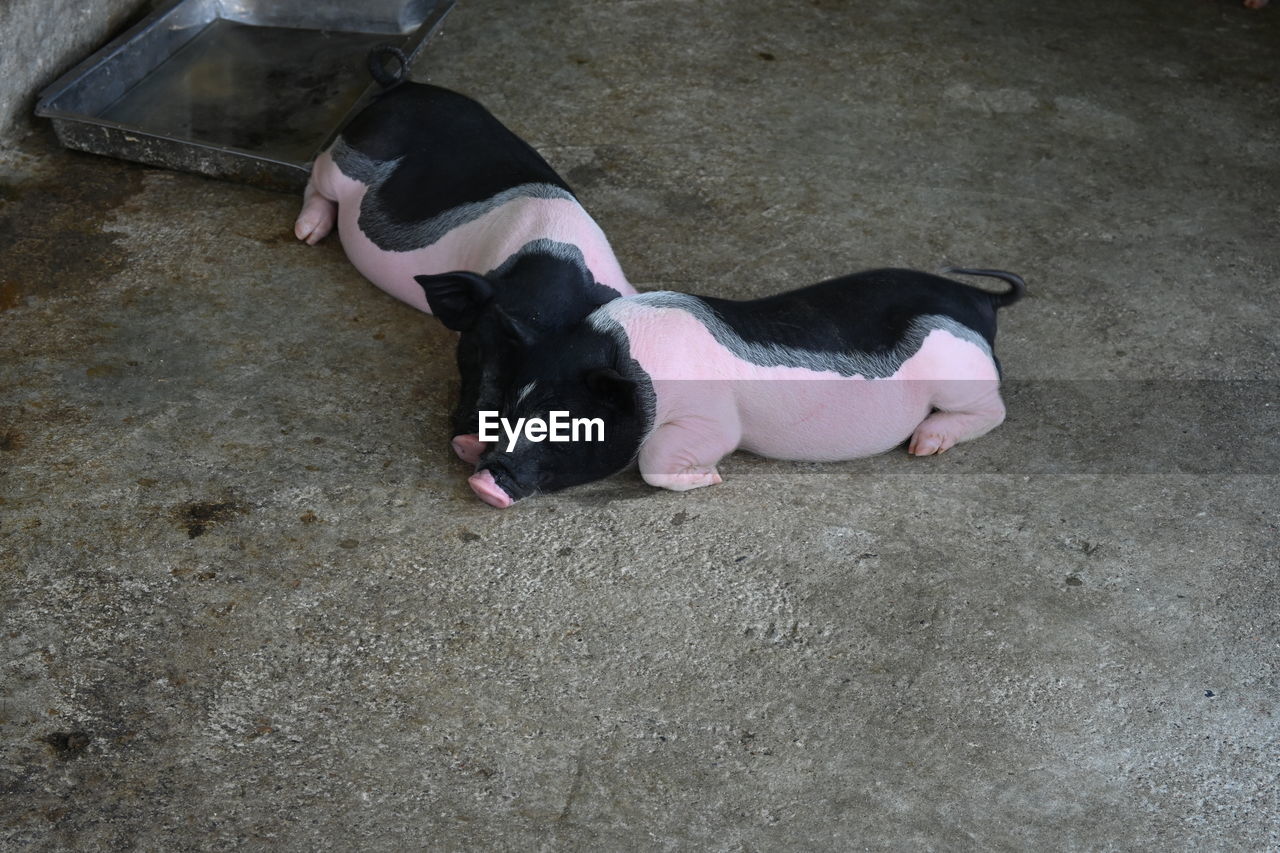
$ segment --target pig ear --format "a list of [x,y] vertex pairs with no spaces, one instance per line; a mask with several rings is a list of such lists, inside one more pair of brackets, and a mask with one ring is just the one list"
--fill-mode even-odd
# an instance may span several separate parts
[[529,347],[534,343],[535,337],[531,329],[510,315],[501,306],[494,304],[492,310],[500,326],[510,343],[523,347]]
[[446,327],[458,331],[469,331],[476,323],[493,296],[493,285],[483,276],[467,270],[434,275],[420,275],[413,277],[423,289],[431,312],[437,316]]
[[598,307],[612,301],[620,296],[619,292],[609,287],[596,282],[592,282],[587,294],[588,303],[594,307]]
[[612,368],[599,368],[588,371],[584,378],[588,389],[614,408],[627,413],[634,411],[636,404],[636,382],[623,376]]

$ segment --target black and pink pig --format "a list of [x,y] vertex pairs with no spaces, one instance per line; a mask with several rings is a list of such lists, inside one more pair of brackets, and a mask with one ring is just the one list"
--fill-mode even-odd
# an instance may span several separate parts
[[607,477],[636,461],[645,482],[680,491],[722,482],[716,463],[737,448],[778,459],[832,461],[876,455],[909,440],[909,453],[933,455],[988,432],[1002,422],[1006,412],[999,393],[1000,368],[994,353],[997,310],[1020,299],[1026,287],[1020,277],[1003,271],[954,269],[946,272],[1000,278],[1010,287],[996,294],[943,277],[910,270],[886,269],[859,273],[758,300],[734,301],[670,292],[651,292],[612,301],[572,328],[533,347],[513,376],[502,415],[510,423],[545,420],[556,413],[604,422],[603,441],[554,442],[518,434],[487,452],[469,483],[478,496],[495,507],[506,507],[521,498]]
[[[518,348],[567,327],[618,295],[634,294],[605,235],[558,174],[530,147],[474,100],[441,87],[400,81],[405,72],[405,56],[393,48],[378,48],[370,57],[370,71],[388,89],[353,119],[314,164],[294,230],[297,238],[313,246],[337,226],[347,257],[366,278],[391,295],[423,311],[436,314],[447,327],[461,332],[457,352],[462,387],[453,422],[455,452],[474,464],[485,447],[475,439],[477,410],[495,407]],[[381,64],[389,56],[400,61],[398,74],[390,74]]]

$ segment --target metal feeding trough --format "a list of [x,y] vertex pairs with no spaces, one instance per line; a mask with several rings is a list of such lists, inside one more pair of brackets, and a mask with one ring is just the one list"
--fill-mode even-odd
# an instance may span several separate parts
[[326,147],[346,121],[379,91],[365,65],[370,48],[381,43],[396,46],[412,61],[438,29],[455,0],[177,0],[157,10],[39,93],[36,114],[50,118],[61,143],[70,148],[277,189],[296,190],[304,187],[312,160]]

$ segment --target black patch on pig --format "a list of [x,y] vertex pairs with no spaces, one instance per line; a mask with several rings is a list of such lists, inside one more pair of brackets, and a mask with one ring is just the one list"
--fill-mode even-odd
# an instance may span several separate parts
[[749,301],[735,301],[703,296],[702,301],[746,342],[817,352],[887,352],[895,348],[918,318],[930,315],[946,317],[977,333],[993,348],[996,334],[996,311],[992,293],[942,277],[907,269],[878,269],[840,277],[796,290]]
[[370,186],[361,208],[360,227],[379,248],[390,251],[407,251],[429,245],[441,235],[513,198],[522,196],[575,198],[568,186],[534,149],[505,127],[479,103],[459,93],[426,84],[404,83],[385,93],[350,122],[333,148],[334,160],[343,173]]
[[[694,316],[726,350],[745,361],[763,366],[784,366],[876,378],[891,376],[918,350],[929,333],[938,328],[978,346],[994,357],[997,305],[1010,297],[1008,293],[992,293],[941,277],[910,270],[887,269],[864,272],[759,299],[739,301],[670,292],[652,292],[633,297],[629,304],[682,310]],[[607,308],[591,318],[596,328],[610,331],[622,341],[626,334]]]

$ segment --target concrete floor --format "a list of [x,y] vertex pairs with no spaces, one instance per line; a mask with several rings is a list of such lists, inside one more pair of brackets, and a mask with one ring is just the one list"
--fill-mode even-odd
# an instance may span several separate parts
[[1250,12],[1227,0],[984,2],[463,0],[417,75],[476,95],[566,175],[607,231],[635,284],[746,298],[872,266],[992,265],[1022,272],[1032,295],[1001,317],[1011,419],[993,434],[935,460],[891,454],[849,464],[792,464],[734,455],[721,486],[680,495],[649,489],[632,473],[497,512],[474,499],[445,439],[454,378],[449,332],[364,283],[333,241],[308,250],[290,236],[297,198],[58,150],[47,131],[22,138],[0,160],[0,466],[0,582],[3,586],[0,841],[2,849],[656,850],[1276,850],[1280,845],[1277,318],[1280,306],[1280,8]]

